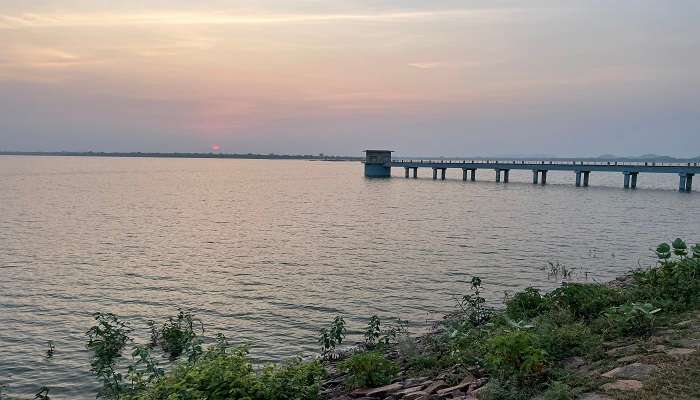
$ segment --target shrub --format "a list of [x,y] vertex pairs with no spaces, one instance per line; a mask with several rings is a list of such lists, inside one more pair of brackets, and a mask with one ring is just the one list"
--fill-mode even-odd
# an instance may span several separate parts
[[624,300],[624,297],[620,291],[600,284],[566,283],[563,286],[553,291],[549,297],[560,306],[566,307],[571,311],[575,318],[580,319],[592,320],[601,314],[607,308],[621,304]]
[[542,399],[545,400],[574,400],[574,395],[572,389],[567,385],[563,383],[559,382],[553,382],[549,387],[543,394]]
[[364,333],[364,342],[366,347],[370,348],[375,346],[379,340],[381,333],[381,323],[379,317],[375,315],[370,318],[367,327]]
[[539,315],[548,310],[550,303],[549,299],[546,297],[541,295],[539,290],[531,287],[529,287],[523,291],[515,294],[514,296],[506,301],[506,314],[513,319],[524,320],[531,319]]
[[539,327],[537,331],[538,343],[547,353],[553,359],[558,360],[568,357],[589,354],[599,348],[602,341],[601,337],[593,333],[590,328],[581,322],[576,322],[559,326],[551,324],[546,324]]
[[131,339],[129,335],[132,330],[127,323],[120,321],[118,317],[110,313],[96,313],[92,315],[97,323],[87,331],[88,341],[87,348],[92,351],[91,370],[102,382],[102,387],[98,393],[98,397],[113,398],[118,398],[123,391],[122,382],[123,378],[121,373],[116,370],[116,366],[119,360],[122,356],[122,352]]
[[171,359],[176,359],[184,352],[188,351],[191,357],[196,358],[201,352],[201,348],[195,328],[195,320],[190,312],[187,312],[180,309],[176,317],[169,317],[167,321],[157,330],[153,321],[148,321],[151,327],[152,343],[159,344],[164,352],[168,353]]
[[238,348],[228,352],[217,347],[206,351],[195,361],[182,363],[147,390],[132,398],[140,400],[201,399],[214,400],[242,399],[253,400],[319,400],[319,388],[325,372],[319,361],[306,363],[296,359],[279,366],[268,366],[256,372],[252,365],[246,348]]
[[672,244],[673,248],[664,242],[657,247],[656,251],[659,262],[659,266],[645,271],[639,271],[634,274],[634,285],[630,290],[630,296],[635,301],[642,301],[657,304],[668,310],[683,311],[700,304],[700,257],[695,256],[700,250],[697,245],[693,247],[693,257],[687,257],[688,252],[686,243],[677,238]]
[[532,333],[528,331],[514,331],[507,332],[489,339],[486,345],[488,353],[487,358],[489,368],[494,375],[501,378],[514,380],[515,382],[523,383],[537,380],[544,372],[545,368],[548,364],[548,356],[545,350],[538,345],[536,336]]
[[479,277],[472,277],[471,282],[471,287],[472,293],[463,296],[457,303],[461,313],[460,317],[470,322],[474,326],[482,326],[490,320],[494,313],[493,311],[485,305],[486,301],[480,294],[481,280]]
[[324,357],[330,357],[337,346],[341,344],[347,333],[347,330],[345,326],[345,322],[342,316],[336,316],[329,328],[321,328],[319,339],[318,341],[322,348],[322,353]]
[[620,335],[632,335],[641,336],[651,334],[653,328],[656,315],[662,309],[656,308],[651,304],[647,303],[642,304],[634,303],[627,303],[620,306],[610,308],[605,314],[606,321],[610,332]]
[[349,373],[349,375],[346,381],[346,386],[351,389],[363,387],[373,387],[385,385],[391,382],[398,371],[398,366],[380,353],[375,351],[358,353],[345,360],[338,365],[340,369]]

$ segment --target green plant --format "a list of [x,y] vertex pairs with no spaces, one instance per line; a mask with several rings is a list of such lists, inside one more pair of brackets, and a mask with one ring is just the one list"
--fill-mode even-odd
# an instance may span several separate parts
[[638,302],[650,302],[658,305],[667,310],[682,311],[700,304],[700,259],[694,255],[700,251],[697,245],[693,247],[693,257],[687,257],[687,247],[682,240],[676,239],[673,243],[673,254],[670,246],[665,243],[660,244],[656,251],[660,263],[657,267],[635,272],[633,276],[635,285],[631,288],[630,293],[631,300]]
[[519,383],[531,382],[535,380],[544,373],[545,368],[548,364],[548,355],[545,350],[538,345],[536,336],[529,331],[517,330],[519,331],[506,332],[500,335],[495,336],[488,340],[487,344],[487,359],[489,368],[493,375],[506,379],[511,379]]
[[34,400],[50,400],[49,393],[50,389],[48,387],[44,386],[35,394]]
[[545,400],[575,400],[574,394],[571,387],[561,382],[553,382],[543,394],[542,399]]
[[549,296],[554,302],[563,307],[567,307],[571,311],[575,318],[580,319],[592,320],[601,314],[607,308],[621,304],[624,300],[624,296],[619,290],[598,284],[576,283],[565,283],[563,286],[551,292]]
[[589,355],[595,352],[600,346],[602,342],[602,338],[598,335],[594,334],[588,326],[581,322],[574,322],[569,324],[559,325],[548,323],[541,324],[538,328],[536,333],[539,346],[543,348],[552,359],[558,360],[573,356]]
[[354,354],[354,355],[339,364],[339,368],[344,371],[349,373],[346,383],[347,388],[373,387],[385,385],[391,382],[398,371],[397,365],[388,359],[381,353],[373,351]]
[[122,356],[122,352],[125,347],[131,340],[129,336],[132,330],[128,324],[120,320],[116,315],[109,313],[96,313],[92,315],[97,323],[87,331],[88,341],[87,348],[92,351],[91,370],[102,381],[102,387],[98,393],[98,397],[113,398],[118,398],[123,391],[122,382],[122,374],[115,369],[118,361]]
[[688,253],[688,250],[687,245],[682,239],[678,238],[677,238],[672,242],[673,252],[676,256],[682,257],[686,257]]
[[276,366],[267,366],[256,372],[248,356],[248,350],[244,347],[234,349],[227,351],[217,345],[205,351],[197,360],[183,362],[145,390],[130,398],[136,400],[171,400],[175,399],[208,400],[225,400],[234,399],[257,400],[318,400],[321,381],[324,376],[324,369],[319,361],[304,362],[298,358]]
[[482,282],[480,278],[475,276],[471,280],[471,287],[472,293],[462,296],[463,297],[456,302],[461,312],[461,316],[468,321],[474,326],[481,326],[490,320],[494,313],[493,310],[486,306],[486,299],[481,296],[480,288]]
[[48,348],[46,352],[46,357],[50,359],[51,358],[53,358],[55,352],[55,348],[54,344],[52,340],[49,340],[48,343]]
[[547,311],[550,306],[550,300],[546,297],[541,295],[540,290],[530,287],[529,287],[521,292],[517,293],[511,298],[506,301],[506,314],[511,318],[524,320],[531,319]]
[[656,314],[662,310],[648,303],[641,304],[635,303],[627,303],[620,306],[610,308],[605,314],[610,331],[619,334],[627,334],[639,336],[648,335],[653,331]]
[[371,348],[375,346],[379,340],[381,333],[381,322],[378,316],[374,315],[370,319],[367,327],[364,333],[364,343],[367,348]]
[[331,357],[336,347],[341,344],[347,333],[345,322],[342,316],[336,316],[335,318],[328,328],[323,328],[321,329],[318,341],[322,348],[322,355],[325,357]]
[[[159,329],[155,329],[155,325],[152,321],[148,321],[151,328],[151,342],[159,344],[164,352],[168,353],[171,359],[176,359],[182,354],[186,352],[190,358],[196,358],[202,352],[200,340],[195,329],[195,320],[191,312],[180,309],[175,317],[170,317]],[[200,320],[201,333],[204,330]]]
[[164,370],[158,366],[158,364],[151,356],[147,347],[141,346],[135,346],[131,354],[132,358],[136,361],[128,366],[128,375],[131,381],[131,390],[137,392],[145,389],[150,384],[160,379],[164,376]]

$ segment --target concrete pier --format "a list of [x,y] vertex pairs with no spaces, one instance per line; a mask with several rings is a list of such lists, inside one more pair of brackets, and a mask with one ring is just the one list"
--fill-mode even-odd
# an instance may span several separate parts
[[532,183],[546,185],[548,171],[570,171],[575,173],[575,186],[589,187],[591,171],[624,173],[623,187],[633,189],[637,187],[638,178],[640,173],[652,173],[675,174],[679,175],[679,192],[692,192],[692,181],[694,175],[700,173],[700,162],[682,163],[603,161],[592,161],[538,160],[534,161],[520,160],[501,161],[497,160],[451,160],[447,159],[431,160],[396,160],[391,158],[391,151],[383,150],[368,150],[365,165],[365,177],[389,177],[392,166],[404,168],[404,176],[410,176],[408,170],[413,169],[413,177],[416,178],[418,168],[433,168],[433,179],[437,179],[439,169],[441,179],[446,179],[446,170],[450,168],[462,170],[462,180],[466,181],[468,176],[471,181],[476,181],[476,170],[481,169],[489,169],[496,172],[496,182],[509,182],[509,170],[527,170],[532,172]]

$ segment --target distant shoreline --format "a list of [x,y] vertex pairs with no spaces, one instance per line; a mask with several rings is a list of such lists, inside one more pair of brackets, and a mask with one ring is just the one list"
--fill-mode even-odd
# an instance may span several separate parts
[[[53,156],[76,157],[103,157],[146,158],[186,158],[225,159],[251,159],[274,160],[299,160],[322,161],[361,161],[365,158],[361,156],[344,156],[320,154],[316,155],[308,154],[267,154],[247,153],[243,154],[237,153],[185,153],[173,152],[169,153],[155,152],[99,152],[89,151],[85,152],[71,151],[54,151],[50,152],[34,151],[0,151],[0,156],[6,155],[13,156]],[[398,158],[409,159],[430,159],[434,160],[469,159],[512,160],[545,161],[578,161],[589,162],[602,161],[635,162],[655,162],[659,163],[668,162],[682,163],[691,162],[700,162],[700,157],[681,158],[659,155],[648,155],[632,157],[609,155],[593,157],[519,156],[504,156],[500,157],[492,156],[446,157],[442,156],[434,157],[405,156]]]
[[289,155],[267,154],[228,154],[206,153],[169,153],[147,152],[62,152],[9,151],[8,151],[0,151],[0,156],[4,155],[15,156],[53,156],[76,157],[113,157],[136,158],[194,158],[217,159],[254,159],[277,160],[302,160],[325,161],[361,161],[363,157],[325,155]]

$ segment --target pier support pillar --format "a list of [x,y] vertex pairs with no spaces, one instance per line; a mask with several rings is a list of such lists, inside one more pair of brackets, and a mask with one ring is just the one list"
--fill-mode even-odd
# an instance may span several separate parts
[[636,190],[637,182],[638,173],[634,172],[636,173],[631,173],[631,188]]
[[624,172],[624,188],[627,189],[630,187],[630,175],[632,175],[628,172]]
[[446,168],[442,168],[441,171],[441,180],[445,180],[446,176]]
[[499,169],[497,169],[495,170],[496,174],[496,182],[499,183],[500,183],[501,179],[501,170]]
[[413,170],[413,178],[416,179],[417,177],[417,175],[418,167],[414,167]]
[[433,168],[433,180],[436,180],[437,178],[437,173],[438,169],[437,168]]
[[546,185],[547,175],[548,170],[542,170],[541,173],[542,174],[541,181],[541,185]]
[[537,170],[533,170],[533,180],[532,178],[533,184],[537,184],[538,182],[539,175],[539,171]]
[[590,171],[583,171],[583,185],[584,187],[588,187],[589,185],[589,181]]
[[410,168],[406,167],[405,168],[405,178],[409,178],[409,172]]
[[694,174],[690,173],[682,173],[680,174],[679,175],[680,179],[679,186],[679,191],[682,192],[691,192],[692,190],[692,182]]
[[470,179],[473,183],[476,179],[476,169],[472,169],[470,172]]
[[466,169],[462,169],[463,175],[462,173],[462,177],[463,181],[467,181],[468,170]]
[[576,187],[580,187],[581,185],[581,178],[582,172],[580,171],[575,171],[575,180],[576,178],[575,185]]
[[504,183],[508,183],[509,181],[509,170],[507,169],[502,171],[504,172]]

